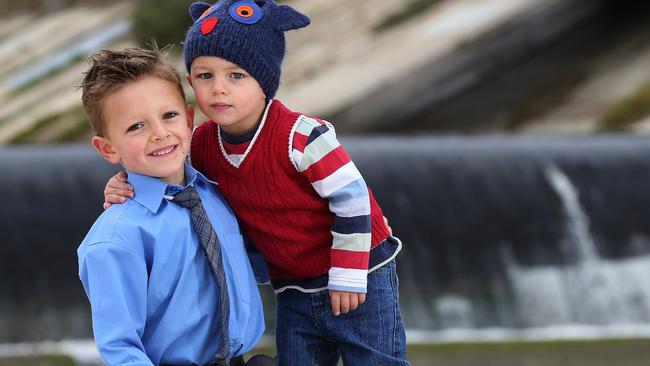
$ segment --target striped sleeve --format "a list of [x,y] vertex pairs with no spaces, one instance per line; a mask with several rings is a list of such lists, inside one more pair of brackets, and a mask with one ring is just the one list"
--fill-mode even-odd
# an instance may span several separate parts
[[332,124],[307,117],[302,115],[297,121],[292,131],[290,145],[290,157],[297,170],[307,179],[318,194],[329,201],[329,209],[336,216],[331,229],[333,239],[330,256],[331,260],[328,289],[361,293],[366,293],[369,253],[371,242],[370,202],[367,186],[360,173],[337,139]]

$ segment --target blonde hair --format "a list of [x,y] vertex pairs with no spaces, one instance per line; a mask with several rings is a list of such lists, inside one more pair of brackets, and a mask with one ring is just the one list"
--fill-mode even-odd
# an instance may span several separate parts
[[144,77],[151,76],[175,83],[181,96],[185,101],[185,94],[181,82],[180,75],[174,66],[164,60],[161,50],[154,44],[151,49],[137,48],[128,48],[121,51],[107,50],[99,50],[88,57],[89,67],[80,86],[82,90],[82,103],[96,136],[102,136],[104,131],[103,104],[106,98],[118,89],[127,84]]

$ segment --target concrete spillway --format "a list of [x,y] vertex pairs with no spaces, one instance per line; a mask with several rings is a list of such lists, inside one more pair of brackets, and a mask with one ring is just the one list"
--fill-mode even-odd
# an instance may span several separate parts
[[[535,329],[576,324],[593,327],[637,326],[650,329],[650,206],[650,140],[630,136],[552,139],[494,137],[468,138],[401,137],[349,138],[343,141],[376,195],[394,231],[405,243],[398,260],[402,307],[407,328],[439,332],[460,328],[471,334],[488,328]],[[101,209],[103,184],[116,171],[87,146],[0,148],[0,190],[4,199],[0,207],[0,342],[91,337],[88,305],[77,277],[76,248]]]

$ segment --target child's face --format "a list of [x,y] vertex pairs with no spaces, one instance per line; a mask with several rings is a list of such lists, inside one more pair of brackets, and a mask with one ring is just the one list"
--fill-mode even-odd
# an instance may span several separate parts
[[256,126],[260,119],[266,106],[264,93],[259,84],[252,76],[235,64],[218,57],[208,56],[201,56],[193,60],[191,67],[191,71],[187,79],[194,90],[198,106],[208,118],[220,125],[223,130],[228,133],[238,135],[246,133]]
[[175,84],[156,77],[144,77],[121,87],[104,99],[103,114],[105,125],[105,137],[93,137],[93,145],[105,159],[115,164],[120,163],[128,170],[142,174],[159,178],[171,184],[184,184],[184,163],[190,148],[190,140],[194,112],[191,106],[186,106]]

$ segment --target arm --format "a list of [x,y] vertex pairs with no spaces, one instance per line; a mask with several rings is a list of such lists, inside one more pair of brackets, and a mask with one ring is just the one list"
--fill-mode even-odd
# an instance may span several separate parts
[[331,229],[333,240],[330,257],[332,265],[329,272],[329,285],[333,311],[337,316],[340,310],[345,313],[349,310],[354,310],[357,306],[365,301],[369,253],[371,241],[370,206],[368,190],[364,180],[347,153],[338,141],[331,125],[321,123],[311,118],[303,117],[296,124],[291,143],[292,149],[291,158],[297,170],[307,179],[318,194],[330,202],[329,207],[335,218]]
[[109,179],[105,188],[104,193],[105,202],[103,204],[103,208],[107,209],[113,204],[121,204],[125,202],[127,198],[134,198],[133,186],[127,183],[127,179],[128,177],[126,171],[121,171]]
[[103,242],[88,246],[79,252],[79,275],[91,305],[93,330],[97,346],[106,364],[111,365],[154,365],[146,354],[141,340],[146,320],[146,309],[147,271],[145,262],[141,257],[114,243]]
[[249,238],[244,234],[244,244],[248,258],[252,268],[254,276],[258,285],[270,285],[270,276],[268,272],[268,265],[266,261],[262,255],[253,244]]

